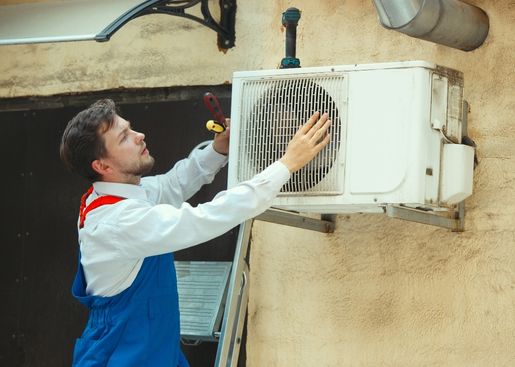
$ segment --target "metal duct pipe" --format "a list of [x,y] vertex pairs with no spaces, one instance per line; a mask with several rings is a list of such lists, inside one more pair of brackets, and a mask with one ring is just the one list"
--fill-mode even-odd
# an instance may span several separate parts
[[486,38],[489,30],[489,20],[487,15],[481,8],[456,0],[374,0],[374,4],[378,13],[381,24],[386,28],[396,30],[407,35],[440,44],[466,51],[470,51],[480,46]]

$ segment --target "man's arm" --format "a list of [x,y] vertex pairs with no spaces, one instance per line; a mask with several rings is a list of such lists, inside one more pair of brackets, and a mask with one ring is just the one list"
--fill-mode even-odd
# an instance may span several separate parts
[[[328,144],[330,138],[327,132],[330,122],[325,114],[319,119],[316,113],[297,133],[290,142],[283,157],[250,180],[218,194],[212,201],[194,207],[184,202],[179,208],[168,205],[142,205],[136,201],[127,200],[118,204],[119,211],[116,223],[104,223],[115,230],[116,243],[132,245],[118,249],[124,258],[140,258],[179,250],[205,242],[226,232],[240,223],[261,213],[270,206],[283,185],[287,182],[291,173],[301,168],[314,158],[322,148]],[[103,231],[99,226],[98,231]]]
[[211,183],[218,172],[227,162],[227,155],[229,150],[230,120],[226,118],[226,123],[227,129],[223,132],[215,135],[213,143],[202,149],[197,149],[192,152],[188,158],[178,161],[170,171],[163,175],[157,175],[155,180],[151,178],[143,178],[142,182],[147,189],[148,193],[156,203],[170,204],[177,207],[196,193],[203,185]]

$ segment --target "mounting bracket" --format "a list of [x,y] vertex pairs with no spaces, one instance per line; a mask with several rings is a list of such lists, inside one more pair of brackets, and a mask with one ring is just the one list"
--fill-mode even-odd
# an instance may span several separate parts
[[432,225],[449,229],[454,232],[464,232],[465,207],[464,202],[460,202],[454,210],[450,209],[449,211],[440,213],[427,211],[420,209],[413,208],[395,205],[386,205],[386,214],[391,217],[425,224]]
[[335,228],[336,215],[326,214],[321,214],[320,219],[316,218],[307,217],[298,213],[278,209],[274,208],[270,208],[253,219],[268,222],[290,226],[325,233],[330,233],[334,232]]
[[[177,16],[193,20],[215,31],[218,35],[218,46],[222,49],[227,49],[235,46],[235,26],[236,0],[219,0],[220,8],[220,22],[218,23],[213,17],[209,9],[209,0],[153,0],[146,1],[123,14],[102,31],[96,35],[95,40],[101,42],[108,41],[111,36],[127,22],[138,17],[150,14],[164,14]],[[202,17],[187,13],[186,10],[192,8],[200,3],[200,10]]]

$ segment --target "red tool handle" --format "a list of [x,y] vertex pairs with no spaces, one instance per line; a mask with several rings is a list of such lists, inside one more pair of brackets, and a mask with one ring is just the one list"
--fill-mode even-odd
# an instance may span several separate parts
[[226,120],[218,100],[216,96],[209,92],[206,92],[203,97],[204,103],[208,109],[212,114],[218,123],[225,127],[225,120]]

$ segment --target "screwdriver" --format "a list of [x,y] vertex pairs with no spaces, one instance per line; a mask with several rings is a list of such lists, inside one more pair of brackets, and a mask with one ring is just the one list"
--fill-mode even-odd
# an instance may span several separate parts
[[208,109],[212,113],[214,120],[207,121],[206,126],[208,130],[216,133],[220,133],[226,130],[225,121],[225,117],[222,111],[221,107],[217,98],[213,93],[207,92],[203,96],[204,103]]

